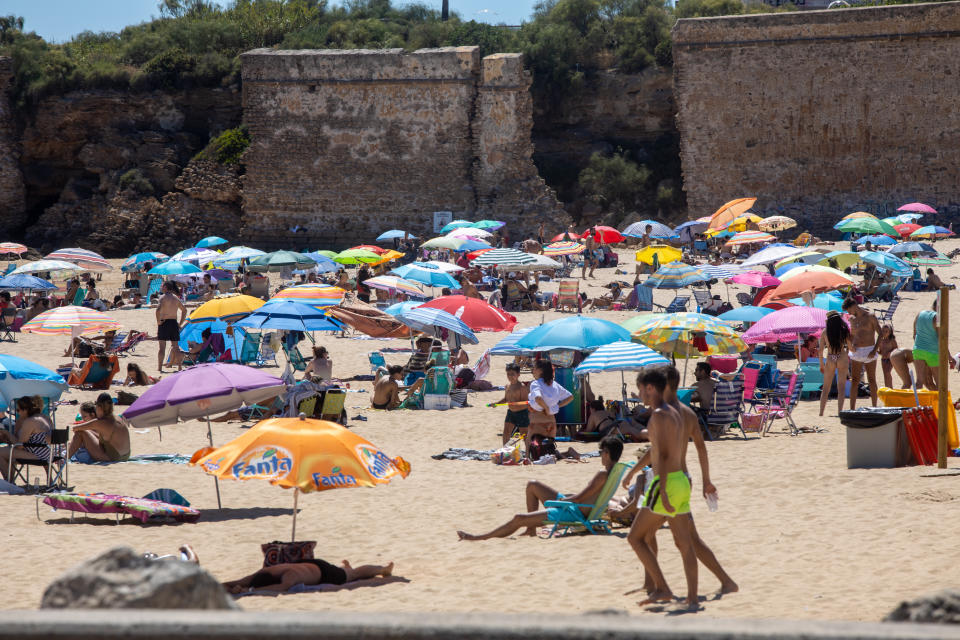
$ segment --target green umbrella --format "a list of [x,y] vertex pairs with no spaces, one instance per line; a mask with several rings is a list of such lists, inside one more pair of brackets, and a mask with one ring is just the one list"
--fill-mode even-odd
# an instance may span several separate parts
[[334,255],[331,259],[340,264],[352,265],[379,262],[382,258],[374,252],[363,249],[349,249]]
[[881,220],[870,218],[855,218],[842,221],[833,228],[844,232],[848,232],[862,234],[885,234],[898,239],[901,235],[889,224]]
[[657,314],[650,312],[646,313],[642,313],[620,324],[620,326],[631,332],[631,334],[638,330],[639,327],[649,321]]
[[291,251],[280,250],[250,259],[248,269],[255,272],[278,272],[288,268],[308,268],[316,264],[316,262],[303,254]]
[[322,255],[328,258],[334,258],[337,254],[338,253],[330,250],[317,250],[315,253]]

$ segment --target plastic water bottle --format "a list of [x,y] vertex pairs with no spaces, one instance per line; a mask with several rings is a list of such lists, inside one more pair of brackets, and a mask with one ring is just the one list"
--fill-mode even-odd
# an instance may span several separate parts
[[705,496],[706,503],[710,512],[716,512],[718,509],[718,497],[717,493],[710,493]]

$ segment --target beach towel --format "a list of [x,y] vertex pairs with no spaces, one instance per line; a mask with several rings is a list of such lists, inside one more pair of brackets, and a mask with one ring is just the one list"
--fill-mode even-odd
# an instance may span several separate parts
[[135,463],[139,464],[158,463],[187,464],[190,460],[190,456],[186,456],[179,454],[142,454],[134,456],[130,456],[129,459],[122,461],[97,461],[83,462],[78,459],[71,459],[71,464],[84,464],[105,466],[109,465],[127,463]]
[[269,596],[273,597],[286,594],[293,594],[319,592],[332,592],[344,590],[352,590],[365,587],[371,587],[400,582],[405,583],[410,581],[405,578],[397,576],[388,576],[354,581],[340,585],[329,584],[309,585],[300,584],[294,585],[286,592],[280,592],[264,590],[258,590],[236,594],[232,594],[234,598],[250,596]]
[[200,518],[200,512],[194,508],[141,498],[99,493],[42,493],[44,503],[54,508],[85,513],[107,513],[128,515],[145,523],[154,519],[158,521],[168,518],[181,522],[194,523]]
[[[430,456],[434,459],[439,460],[490,461],[492,454],[500,450],[479,450],[464,448],[451,448],[441,453]],[[591,452],[581,453],[579,457],[584,458],[598,457],[601,455],[596,450]]]

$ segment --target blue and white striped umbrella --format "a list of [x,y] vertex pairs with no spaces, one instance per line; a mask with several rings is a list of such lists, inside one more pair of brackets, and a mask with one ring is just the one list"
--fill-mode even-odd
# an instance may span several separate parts
[[418,307],[400,313],[394,317],[413,329],[435,335],[439,334],[438,328],[442,328],[459,335],[472,344],[478,344],[479,340],[470,328],[458,318],[451,314],[439,309]]
[[895,255],[885,252],[867,251],[859,251],[859,255],[862,261],[874,265],[883,270],[889,271],[893,275],[897,277],[911,277],[913,273],[913,267],[902,260]]
[[574,369],[574,375],[581,376],[592,373],[615,371],[636,371],[648,366],[653,366],[671,364],[668,359],[655,351],[641,344],[623,341],[620,341],[601,346]]
[[727,264],[719,265],[714,265],[704,264],[697,267],[712,279],[722,280],[742,273],[743,269],[738,265]]
[[533,350],[520,348],[516,343],[524,336],[537,327],[527,327],[525,328],[518,328],[497,343],[490,351],[490,356],[497,355],[513,356],[520,355],[529,355],[535,352]]
[[703,270],[678,262],[674,262],[669,264],[662,266],[643,283],[646,286],[654,288],[671,289],[678,289],[712,279]]
[[383,242],[395,239],[402,239],[406,237],[410,239],[418,239],[418,237],[404,230],[394,229],[385,232],[379,235],[376,239],[377,242]]
[[678,237],[677,233],[667,225],[653,220],[644,220],[634,223],[625,228],[622,233],[624,236],[637,237],[643,237],[648,224],[652,227],[650,237],[655,238],[667,238]]
[[422,283],[432,287],[447,287],[453,289],[460,289],[461,285],[447,272],[427,263],[410,263],[390,270],[390,273],[394,274],[402,278]]
[[509,248],[502,248],[488,251],[480,255],[471,262],[472,265],[479,266],[513,266],[526,264],[530,264],[536,262],[536,258],[531,254]]

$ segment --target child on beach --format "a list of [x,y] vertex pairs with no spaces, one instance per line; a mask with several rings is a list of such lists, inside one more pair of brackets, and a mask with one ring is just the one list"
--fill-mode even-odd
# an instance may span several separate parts
[[888,324],[881,327],[878,345],[878,351],[881,361],[881,367],[885,387],[892,388],[892,375],[893,365],[891,361],[891,354],[899,348],[891,325]]
[[490,405],[508,403],[507,413],[504,419],[504,425],[502,435],[502,443],[506,444],[515,433],[526,434],[530,423],[528,399],[529,389],[529,382],[523,382],[519,380],[521,369],[517,363],[508,363],[506,367],[506,374],[508,382],[502,399]]

